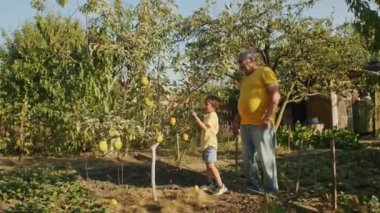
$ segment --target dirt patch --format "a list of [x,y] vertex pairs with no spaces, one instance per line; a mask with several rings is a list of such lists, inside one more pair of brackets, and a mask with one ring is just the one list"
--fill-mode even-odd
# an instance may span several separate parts
[[232,192],[218,197],[212,196],[207,194],[201,190],[196,190],[195,187],[182,188],[178,187],[171,187],[165,188],[161,186],[158,190],[158,197],[159,201],[156,203],[152,201],[151,188],[142,188],[132,187],[116,186],[113,184],[105,184],[104,182],[94,181],[86,181],[86,184],[93,189],[97,196],[106,199],[118,199],[119,204],[115,210],[117,212],[165,212],[169,213],[180,212],[248,212],[257,212],[260,210],[263,203],[263,198],[256,196]]
[[[85,185],[98,197],[100,201],[108,205],[111,199],[116,199],[119,203],[113,208],[112,212],[207,212],[259,212],[265,203],[263,199],[259,196],[249,194],[236,191],[232,188],[228,193],[217,197],[209,195],[201,190],[196,190],[195,185],[201,185],[206,182],[206,177],[201,173],[186,169],[180,169],[160,161],[157,164],[157,168],[158,202],[153,202],[150,186],[150,161],[132,156],[117,160],[115,159],[82,157],[68,158],[27,158],[20,162],[16,158],[0,157],[1,171],[2,173],[27,167],[31,168],[52,167],[61,169],[74,170],[78,173],[78,181]],[[123,164],[123,175],[121,175],[121,168]],[[123,176],[123,184],[121,184],[121,176]]]

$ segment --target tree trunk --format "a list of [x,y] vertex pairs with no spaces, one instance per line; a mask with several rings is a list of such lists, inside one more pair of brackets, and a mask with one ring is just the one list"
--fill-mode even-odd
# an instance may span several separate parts
[[181,163],[183,157],[186,153],[186,152],[190,146],[190,140],[187,144],[186,142],[186,145],[184,149],[180,155],[179,160],[178,158],[177,163],[176,165],[178,169],[180,169]]
[[287,94],[285,99],[281,107],[280,112],[277,118],[275,126],[277,130],[280,125],[282,120],[283,115],[287,105],[289,102],[290,97],[294,89],[296,82],[293,82],[288,93]]
[[285,110],[288,103],[288,99],[285,99],[282,106],[281,107],[279,114],[277,118],[275,126],[277,130],[278,129],[281,123],[283,116]]
[[21,115],[20,133],[20,137],[19,150],[19,161],[21,161],[23,157],[24,145],[24,117],[25,116]]
[[176,150],[177,154],[176,158],[177,162],[180,158],[180,150],[179,137],[177,133],[176,136]]
[[20,117],[20,134],[19,153],[19,161],[21,161],[23,157],[24,148],[25,140],[25,124],[27,117],[27,107],[28,109],[27,95],[25,95],[23,103],[21,110]]

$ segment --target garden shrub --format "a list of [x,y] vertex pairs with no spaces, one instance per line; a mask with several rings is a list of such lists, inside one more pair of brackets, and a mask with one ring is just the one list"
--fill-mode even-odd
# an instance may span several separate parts
[[329,148],[332,140],[335,140],[335,147],[338,149],[349,150],[353,150],[362,148],[362,146],[359,142],[358,137],[355,133],[345,129],[341,129],[336,128],[332,129],[326,130],[314,136],[317,142],[315,149],[316,148]]
[[[335,140],[335,146],[337,149],[350,150],[361,149],[363,146],[359,143],[358,136],[354,133],[348,130],[335,128],[325,130],[321,132],[315,132],[313,128],[309,126],[302,126],[298,121],[293,129],[290,134],[291,141],[290,148],[293,149],[297,149],[301,140],[303,140],[303,147],[307,149],[316,148],[330,148],[330,144],[332,140]],[[277,131],[277,143],[283,146],[288,146],[288,142],[289,132],[288,127],[282,125]]]
[[58,170],[51,168],[46,169],[23,169],[5,174],[0,177],[0,200],[6,203],[11,203],[10,207],[4,210],[4,212],[106,212],[107,209],[98,202],[96,198],[90,190],[79,182],[76,181],[77,173],[64,170]]

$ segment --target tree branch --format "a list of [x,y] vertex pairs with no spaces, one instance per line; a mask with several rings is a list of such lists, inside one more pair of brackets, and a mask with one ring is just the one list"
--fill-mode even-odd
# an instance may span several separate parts
[[290,100],[289,99],[289,103],[298,103],[302,101],[308,97],[310,97],[318,95],[322,95],[322,93],[316,92],[318,93],[313,93],[307,94],[300,96],[296,96]]

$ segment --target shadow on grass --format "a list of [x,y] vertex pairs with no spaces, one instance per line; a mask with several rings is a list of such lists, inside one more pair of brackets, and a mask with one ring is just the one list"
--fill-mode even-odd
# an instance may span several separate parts
[[[297,174],[298,160],[296,152],[292,154],[280,155],[277,159],[277,169],[280,192],[279,193],[280,199],[285,200],[311,199],[318,198],[320,203],[315,206],[320,209],[326,208],[330,203],[332,187],[332,181],[331,160],[329,150],[314,150],[305,152],[302,156],[301,166],[300,193],[295,195],[295,182]],[[366,149],[362,150],[348,151],[337,150],[336,156],[338,193],[342,195],[356,195],[365,200],[374,195],[380,198],[380,150],[372,149]],[[242,175],[241,155],[239,157],[239,170],[236,172],[234,163],[230,164],[223,168],[222,173],[223,178],[227,185],[233,190],[245,193],[246,180]],[[234,158],[234,154],[227,152],[231,156]]]
[[[378,196],[380,195],[380,150],[368,150],[346,151],[339,151],[337,153],[336,163],[337,167],[337,176],[338,192],[343,192],[346,194],[355,194],[365,196],[369,196],[373,195]],[[331,193],[332,177],[330,152],[328,152],[310,155],[303,155],[302,158],[300,185],[301,195],[305,197],[312,197],[324,195]],[[293,192],[297,173],[298,161],[297,157],[282,157],[277,160],[279,181],[280,188],[285,191],[289,191]]]
[[[121,181],[121,160],[102,158],[97,158],[87,157],[87,173],[86,171],[86,157],[75,157],[73,158],[25,158],[22,162],[18,162],[15,158],[0,158],[0,161],[8,170],[4,169],[0,171],[4,172],[9,171],[9,168],[13,168],[10,170],[17,170],[21,168],[38,168],[51,167],[59,169],[69,169],[76,170],[81,177],[87,178],[87,174],[89,179],[101,181],[108,181],[115,184],[119,184]],[[179,169],[164,162],[157,160],[156,165],[156,185],[177,185],[181,187],[187,187],[204,184],[206,183],[206,177],[200,173],[185,169]],[[150,187],[151,179],[151,161],[148,159],[130,157],[123,161],[123,184],[139,187]]]

